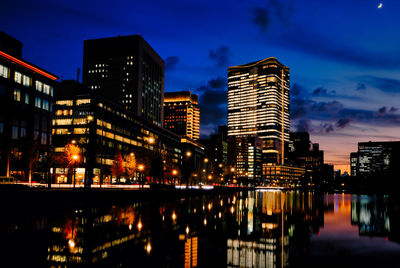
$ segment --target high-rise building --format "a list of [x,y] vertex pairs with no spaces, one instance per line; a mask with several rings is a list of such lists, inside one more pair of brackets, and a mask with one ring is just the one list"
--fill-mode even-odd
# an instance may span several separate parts
[[[261,139],[262,143],[262,165],[277,164],[283,165],[285,157],[284,153],[285,149],[285,142],[289,141],[290,122],[289,113],[289,68],[280,63],[276,58],[271,57],[263,60],[242,65],[229,67],[228,70],[228,134],[233,151],[238,152],[243,151],[243,141],[249,149],[255,148],[253,142],[247,142],[255,138]],[[257,178],[256,174],[250,174],[261,168],[254,167],[251,172],[247,167],[253,166],[241,155],[233,155],[233,162],[237,164],[237,172],[242,171],[244,175],[249,173],[248,178]],[[234,146],[239,146],[236,150]],[[251,155],[250,152],[245,153]]]
[[228,70],[228,136],[242,136],[247,135],[259,137],[263,139],[263,161],[284,164],[284,142],[289,141],[290,122],[289,105],[289,68],[280,63],[276,58],[271,57],[266,59],[242,65],[229,67]]
[[164,94],[164,127],[177,134],[183,137],[185,136],[195,140],[199,139],[200,133],[200,111],[198,103],[198,96],[195,94],[193,94],[189,91],[185,91],[181,92],[169,92]]
[[148,43],[139,35],[132,35],[98,39],[84,40],[83,83],[93,91],[122,104],[125,108],[137,115],[142,117],[155,124],[162,126],[163,120],[164,67],[164,61]]
[[0,175],[13,176],[22,180],[27,180],[46,181],[49,169],[49,152],[51,141],[51,126],[53,98],[53,89],[58,78],[57,76],[35,65],[20,58],[22,45],[19,41],[9,36],[4,33],[0,33]]

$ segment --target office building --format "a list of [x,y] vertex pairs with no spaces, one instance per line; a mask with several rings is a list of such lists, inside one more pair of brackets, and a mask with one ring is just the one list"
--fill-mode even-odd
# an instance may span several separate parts
[[[261,139],[262,143],[262,165],[272,164],[285,165],[285,142],[289,141],[290,118],[289,117],[289,68],[280,63],[276,58],[271,57],[263,60],[242,65],[230,67],[228,69],[228,136],[232,145],[243,146],[244,137],[256,137]],[[243,160],[237,159],[232,161],[239,163]],[[238,166],[238,172],[243,168]],[[245,162],[244,167],[250,165]],[[242,157],[233,155],[234,158]],[[234,151],[242,150],[238,148]]]
[[84,40],[83,83],[94,92],[121,104],[131,112],[159,126],[163,126],[163,105],[164,83],[164,62],[154,49],[139,35],[132,35],[88,40]]
[[199,139],[200,133],[200,111],[198,101],[198,96],[195,94],[193,94],[189,91],[185,91],[181,92],[169,92],[164,94],[164,127],[182,137],[187,137],[191,139],[195,140]]
[[[67,145],[74,141],[80,149],[82,159],[75,168],[76,174],[76,183],[108,183],[123,182],[132,179],[122,175],[120,179],[117,174],[113,174],[112,169],[119,152],[124,160],[133,152],[136,158],[137,168],[141,163],[144,168],[140,171],[150,179],[160,179],[170,176],[172,170],[180,167],[183,160],[181,142],[181,138],[173,133],[146,120],[126,110],[123,106],[95,93],[76,81],[63,81],[59,86],[54,108],[55,114],[52,127],[54,150],[58,155],[64,155]],[[72,183],[72,167],[60,162],[54,171],[55,178],[54,183]]]
[[351,175],[355,177],[366,178],[378,177],[385,178],[391,178],[396,176],[400,171],[399,165],[400,161],[400,141],[388,141],[384,142],[358,142],[358,151],[351,154]]
[[22,44],[17,40],[0,31],[0,175],[13,176],[21,180],[28,181],[35,180],[44,182],[47,178],[49,168],[48,164],[49,146],[51,143],[51,122],[53,99],[53,88],[58,77],[43,69],[21,58],[22,52]]

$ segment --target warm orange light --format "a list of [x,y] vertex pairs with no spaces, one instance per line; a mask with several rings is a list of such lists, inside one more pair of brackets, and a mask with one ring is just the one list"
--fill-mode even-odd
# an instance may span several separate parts
[[139,221],[137,226],[139,231],[141,231],[141,230],[143,226],[140,220]]
[[189,157],[193,154],[189,151],[187,151],[186,154],[187,157]]
[[155,140],[153,137],[149,137],[148,140],[149,145],[150,144],[154,144]]
[[74,248],[75,247],[75,243],[71,238],[68,242],[68,243],[70,247],[70,248]]
[[86,119],[89,121],[91,121],[95,118],[91,115],[90,115],[86,117],[88,118]]
[[208,161],[208,158],[205,158],[204,161],[206,163],[208,163],[209,159]]
[[150,242],[148,242],[145,248],[147,253],[150,254],[152,248]]
[[142,164],[138,165],[138,167],[139,171],[143,171],[145,167],[143,166],[145,165]]
[[175,170],[172,170],[172,174],[175,175],[177,175],[178,171],[177,173],[177,170],[173,169]]
[[234,172],[235,170],[235,168],[233,166],[231,169],[231,172]]
[[72,159],[76,160],[75,161],[79,159],[79,155],[74,155],[73,154]]
[[208,179],[211,180],[212,179],[212,175],[208,175]]
[[224,166],[221,164],[219,164],[219,167],[222,168]]
[[175,221],[177,217],[174,211],[172,215],[172,220],[174,220]]
[[0,56],[1,56],[22,66],[38,73],[53,80],[57,80],[59,78],[55,76],[54,76],[39,69],[12,56],[0,51]]

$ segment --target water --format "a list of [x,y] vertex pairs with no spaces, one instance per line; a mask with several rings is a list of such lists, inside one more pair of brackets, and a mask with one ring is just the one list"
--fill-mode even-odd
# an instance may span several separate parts
[[398,201],[388,196],[363,196],[344,194],[317,194],[309,192],[243,192],[235,194],[209,195],[162,202],[138,201],[122,204],[89,208],[84,205],[71,207],[63,206],[55,210],[42,205],[42,209],[10,208],[9,204],[3,206],[0,221],[1,242],[0,251],[0,267],[17,267],[25,265],[32,267],[302,267],[362,267],[399,267],[400,245],[400,207]]

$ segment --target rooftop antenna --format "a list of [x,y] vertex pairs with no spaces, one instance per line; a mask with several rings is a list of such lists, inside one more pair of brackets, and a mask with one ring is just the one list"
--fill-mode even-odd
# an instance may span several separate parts
[[79,82],[80,78],[80,68],[77,68],[77,82]]

